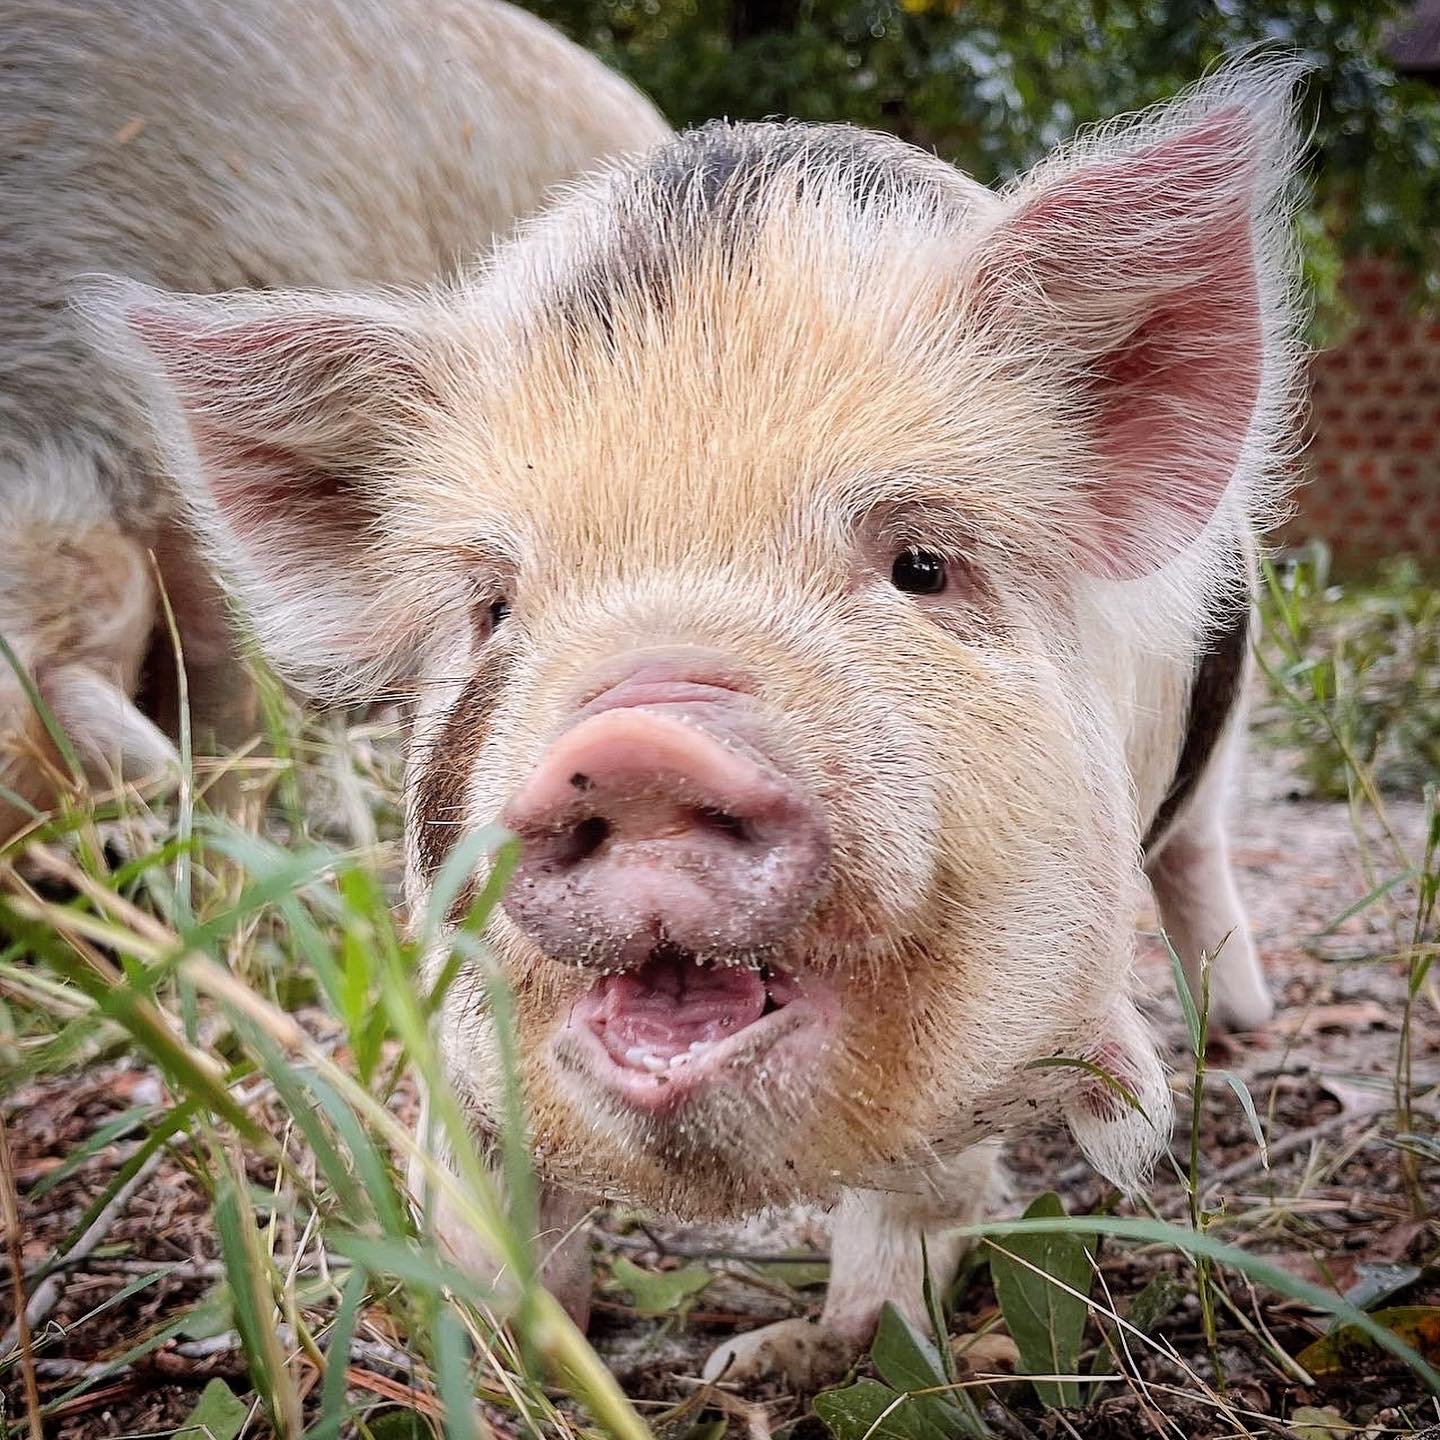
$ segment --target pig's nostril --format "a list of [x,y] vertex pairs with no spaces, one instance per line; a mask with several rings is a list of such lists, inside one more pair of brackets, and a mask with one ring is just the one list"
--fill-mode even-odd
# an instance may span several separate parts
[[692,714],[703,702],[691,696],[682,705],[667,694],[664,704],[624,705],[585,715],[556,738],[503,813],[506,824],[522,841],[518,880],[503,903],[511,919],[551,957],[604,965],[639,963],[660,937],[700,957],[745,953],[779,942],[812,911],[829,873],[829,846],[824,811],[756,742],[759,722],[746,710],[727,716],[720,702],[706,697],[701,719]]
[[594,855],[604,844],[611,835],[611,825],[604,817],[594,816],[579,822],[566,833],[556,851],[555,857],[562,865],[577,865]]
[[694,814],[699,827],[743,841],[751,839],[751,831],[745,821],[723,810],[707,807],[699,807]]

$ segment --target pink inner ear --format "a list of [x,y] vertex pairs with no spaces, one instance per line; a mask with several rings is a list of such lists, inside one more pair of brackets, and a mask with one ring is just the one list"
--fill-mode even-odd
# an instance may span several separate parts
[[1263,334],[1252,226],[1253,193],[1259,181],[1258,143],[1251,118],[1231,109],[1132,154],[1095,160],[1055,182],[1020,211],[998,236],[1001,263],[1044,291],[1046,322],[1080,367],[1083,411],[1098,464],[1089,500],[1094,521],[1076,539],[1085,565],[1106,578],[1134,578],[1153,570],[1194,539],[1217,507],[1236,468],[1261,390]]
[[1224,274],[1184,291],[1152,311],[1126,340],[1097,361],[1090,384],[1097,454],[1104,469],[1092,499],[1098,521],[1090,558],[1099,573],[1118,579],[1144,574],[1198,534],[1215,510],[1236,468],[1259,394],[1262,356],[1258,295],[1246,230],[1235,235],[1236,255]]
[[175,389],[207,486],[239,542],[261,567],[285,563],[285,555],[338,556],[357,544],[374,515],[363,481],[365,473],[381,464],[384,422],[433,399],[424,371],[402,332],[384,320],[323,310],[228,318],[221,303],[213,309],[197,307],[197,313],[140,304],[130,310],[126,319],[158,361]]
[[322,549],[354,544],[370,519],[370,510],[356,477],[339,469],[321,466],[277,445],[240,444],[197,421],[191,421],[192,440],[209,479],[212,494],[247,550],[256,551],[275,537],[266,527],[285,527],[290,544]]

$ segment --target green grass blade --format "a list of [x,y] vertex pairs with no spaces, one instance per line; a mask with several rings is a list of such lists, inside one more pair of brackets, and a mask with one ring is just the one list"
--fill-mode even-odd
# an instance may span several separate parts
[[444,1410],[444,1423],[447,1440],[480,1440],[466,1350],[468,1341],[464,1328],[453,1310],[442,1302],[437,1315],[434,1328],[435,1334],[436,1383]]
[[1261,1122],[1250,1090],[1242,1078],[1230,1071],[1216,1071],[1230,1087],[1235,1094],[1245,1114],[1259,1149],[1263,1166],[1267,1171],[1270,1167],[1268,1147]]
[[346,1371],[349,1361],[349,1354],[360,1310],[368,1290],[368,1276],[362,1268],[356,1267],[350,1273],[342,1289],[340,1301],[331,1329],[327,1352],[327,1362],[321,1395],[320,1413],[316,1424],[310,1432],[311,1440],[335,1440],[345,1419]]
[[1160,937],[1169,959],[1173,980],[1191,1044],[1191,1054],[1203,1054],[1204,1038],[1202,1022],[1186,977],[1184,966],[1167,933],[1162,928]]

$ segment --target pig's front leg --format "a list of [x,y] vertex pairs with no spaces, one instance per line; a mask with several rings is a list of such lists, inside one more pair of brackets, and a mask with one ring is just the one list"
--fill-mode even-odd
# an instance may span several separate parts
[[[582,1195],[544,1183],[539,1190],[538,1225],[534,1246],[543,1284],[583,1331],[588,1324],[593,1285],[588,1228],[584,1222],[592,1204]],[[504,1296],[514,1279],[505,1274],[502,1264],[457,1213],[442,1190],[435,1195],[433,1214],[434,1231],[443,1249],[456,1264],[480,1284]],[[418,1196],[421,1182],[418,1166],[412,1168],[411,1188]]]
[[931,1179],[932,1187],[922,1194],[853,1190],[843,1192],[832,1223],[830,1288],[819,1320],[789,1319],[731,1338],[713,1351],[704,1368],[704,1376],[748,1388],[769,1380],[796,1391],[811,1392],[839,1378],[869,1343],[885,1302],[891,1303],[924,1334],[931,1331],[923,1294],[922,1238],[936,1289],[944,1290],[970,1241],[953,1233],[954,1227],[972,1223],[1003,1201],[1005,1187],[998,1146],[988,1141],[950,1162]]

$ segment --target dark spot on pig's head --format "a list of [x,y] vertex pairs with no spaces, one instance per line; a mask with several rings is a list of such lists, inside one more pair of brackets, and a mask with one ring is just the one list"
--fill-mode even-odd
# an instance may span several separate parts
[[[467,803],[476,763],[489,734],[491,710],[506,682],[510,667],[503,656],[493,656],[472,676],[449,711],[437,720],[439,728],[433,743],[426,748],[424,763],[413,770],[410,817],[419,872],[428,883],[433,880],[471,822]],[[471,897],[462,894],[462,915]]]
[[961,218],[967,198],[951,168],[895,138],[842,125],[818,125],[789,122],[734,123],[716,120],[684,133],[653,153],[644,165],[618,181],[604,241],[565,279],[563,295],[551,306],[551,314],[612,341],[615,307],[633,305],[637,298],[656,313],[664,313],[688,263],[706,251],[737,267],[745,266],[760,223],[777,192],[787,190],[801,201],[843,198],[856,210],[908,203],[926,210],[938,221]]

